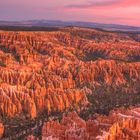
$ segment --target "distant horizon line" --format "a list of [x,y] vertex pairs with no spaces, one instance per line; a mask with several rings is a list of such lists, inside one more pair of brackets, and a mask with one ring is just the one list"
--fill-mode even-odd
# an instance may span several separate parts
[[97,24],[112,25],[117,25],[130,27],[134,27],[138,28],[136,27],[140,28],[140,26],[135,25],[131,25],[118,23],[114,24],[116,23],[109,23],[99,22],[85,21],[79,20],[81,21],[77,20],[68,20],[54,19],[23,19],[19,20],[0,20],[0,22],[19,22],[34,21],[44,21],[42,20],[47,21],[56,21],[68,23],[71,22],[79,23],[77,22],[82,23],[86,23]]

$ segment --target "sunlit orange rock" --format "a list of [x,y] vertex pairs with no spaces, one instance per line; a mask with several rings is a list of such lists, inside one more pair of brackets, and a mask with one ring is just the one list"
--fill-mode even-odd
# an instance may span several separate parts
[[42,138],[45,139],[53,138],[57,139],[66,140],[78,140],[82,139],[83,140],[96,139],[115,140],[115,139],[126,140],[134,139],[138,140],[140,135],[139,136],[140,130],[140,119],[139,119],[133,114],[132,116],[132,112],[136,109],[123,109],[119,108],[121,109],[114,110],[110,112],[109,116],[96,115],[96,119],[90,119],[86,121],[85,121],[78,116],[77,113],[73,112],[63,116],[61,122],[55,121],[52,120],[45,123],[44,124],[42,130]]
[[[0,31],[0,117],[3,121],[7,116],[8,119],[16,117],[35,119],[41,114],[51,115],[57,113],[63,114],[70,111],[77,111],[79,114],[90,107],[89,97],[95,93],[101,99],[103,93],[109,93],[111,99],[113,94],[121,93],[126,95],[128,93],[133,95],[138,94],[140,91],[139,85],[140,81],[140,43],[129,34],[125,33],[106,32],[93,29],[80,28],[76,27],[67,27],[65,28],[60,28],[59,31],[47,32],[16,32]],[[43,135],[47,135],[48,139],[61,137],[62,140],[66,137],[69,139],[87,139],[91,138],[94,139],[98,136],[102,136],[100,129],[105,129],[105,133],[111,131],[111,125],[118,121],[114,110],[107,116],[101,115],[97,116],[95,114],[88,114],[91,118],[86,121],[81,119],[77,114],[73,113],[62,119],[62,122],[55,121],[49,122],[43,126]],[[53,125],[56,129],[60,128],[60,132],[53,132]],[[110,139],[115,135],[113,130],[113,135],[109,135]],[[117,128],[121,136],[120,129],[118,125]],[[94,103],[101,104],[98,101]],[[96,116],[97,119],[91,119]],[[95,132],[91,132],[93,128]],[[126,123],[130,124],[127,120]],[[125,131],[130,131],[126,129]],[[49,135],[50,133],[54,135]],[[66,123],[67,129],[65,126]]]
[[4,133],[4,126],[1,122],[0,125],[0,137],[1,139]]

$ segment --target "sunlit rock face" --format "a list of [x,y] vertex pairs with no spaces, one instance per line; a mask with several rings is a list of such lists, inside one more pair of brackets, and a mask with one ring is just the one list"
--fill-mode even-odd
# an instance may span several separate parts
[[[140,132],[140,108],[136,108],[132,107],[127,109],[125,108],[117,108],[113,110],[108,114],[110,115],[104,115],[94,114],[88,119],[86,121],[79,117],[76,112],[73,112],[63,115],[62,119],[59,123],[59,120],[51,120],[47,122],[45,122],[42,128],[41,139],[44,140],[82,140],[116,140],[114,139],[123,140],[139,140],[140,136],[139,134]],[[39,137],[28,136],[27,139],[31,138],[38,139]]]
[[114,139],[121,140],[138,140],[140,137],[139,132],[140,134],[140,111],[139,113],[140,108],[132,109],[133,108],[127,109],[122,108],[115,110],[111,111],[109,115],[107,116],[99,115],[97,114],[92,117],[86,121],[85,121],[78,116],[75,112],[69,114],[65,116],[62,117],[64,118],[60,121],[62,122],[55,121],[51,121],[44,123],[42,130],[42,139],[49,139],[49,138],[61,140],[116,140]]
[[105,140],[110,140],[119,139],[130,140],[128,139],[136,140],[140,139],[140,108],[135,109],[129,111],[131,112],[127,112],[126,114],[119,113],[118,116],[122,118],[123,119],[121,119],[113,124],[110,128],[108,132],[105,136]]
[[105,140],[121,139],[129,140],[130,139],[135,139],[133,140],[137,139],[138,140],[140,137],[139,132],[140,134],[140,120],[134,119],[125,119],[120,122],[116,122],[118,123],[112,124],[114,125],[110,128],[109,133],[105,138]]
[[79,117],[75,112],[71,113],[70,113],[66,116],[64,116],[60,124],[58,121],[50,121],[44,124],[42,130],[42,137],[43,139],[51,137],[54,138],[63,140],[67,139],[65,140],[85,140],[89,138],[89,136],[87,132],[86,131],[86,122]]
[[1,139],[4,133],[4,126],[1,122],[0,125],[0,137]]
[[140,64],[139,60],[140,52],[139,42],[137,42],[127,34],[107,33],[90,29],[74,28],[67,28],[54,32],[12,32],[0,31],[0,95],[0,103],[1,115],[11,117],[19,114],[23,114],[34,119],[38,113],[45,111],[49,114],[52,112],[59,111],[61,112],[72,108],[79,110],[88,104],[87,95],[92,92],[96,93],[105,91],[110,92],[137,93],[139,92],[140,74]]
[[[109,111],[116,107],[134,105],[138,104],[140,99],[139,92],[140,94],[140,43],[137,34],[121,33],[99,31],[99,30],[74,27],[69,27],[50,32],[20,32],[0,31],[0,119],[3,125],[7,124],[7,119],[13,119],[14,124],[18,119],[23,121],[31,119],[32,120],[38,119],[42,114],[48,116],[55,116],[63,118],[60,122],[58,119],[42,123],[44,128],[40,128],[42,139],[47,140],[82,140],[97,139],[96,137],[109,139],[109,137],[115,137],[115,135],[120,135],[120,139],[124,133],[131,132],[131,130],[126,129],[122,130],[121,127],[126,124],[140,124],[136,120],[123,119],[121,124],[117,121],[118,117],[116,113],[112,113],[107,116],[99,115],[93,113],[101,113],[108,114]],[[26,139],[31,139],[39,138],[31,133]],[[3,134],[3,127],[0,127],[1,135]],[[104,136],[100,130],[105,131]],[[117,133],[112,130],[116,129],[117,125]],[[68,112],[76,111],[73,113],[68,113]],[[132,129],[138,129],[132,126]]]

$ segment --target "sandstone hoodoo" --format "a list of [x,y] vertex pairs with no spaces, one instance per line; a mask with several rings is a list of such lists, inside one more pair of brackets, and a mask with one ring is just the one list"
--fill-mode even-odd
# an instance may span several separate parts
[[95,115],[98,116],[96,119],[94,114],[89,120],[85,121],[78,116],[75,112],[71,113],[67,114],[69,115],[64,116],[60,123],[57,121],[50,121],[46,123],[44,123],[42,130],[42,139],[46,139],[53,138],[63,140],[117,140],[131,140],[129,139],[135,140],[139,140],[140,138],[140,115],[139,117],[135,114],[140,114],[140,112],[134,110],[140,109],[138,108],[132,108],[128,109],[120,108],[121,109],[111,111],[109,115],[107,116],[99,115]]
[[[24,139],[43,139],[76,140],[86,140],[102,138],[106,140],[125,139],[133,138],[134,139],[139,138],[139,125],[140,125],[138,108],[140,103],[140,43],[138,38],[140,35],[137,33],[100,31],[95,29],[82,28],[76,27],[67,27],[63,28],[60,28],[55,31],[38,32],[36,31],[29,32],[17,31],[0,31],[0,121],[0,137],[17,139],[22,137]],[[119,120],[121,116],[125,116],[124,119]],[[120,107],[126,107],[126,109],[122,108]]]

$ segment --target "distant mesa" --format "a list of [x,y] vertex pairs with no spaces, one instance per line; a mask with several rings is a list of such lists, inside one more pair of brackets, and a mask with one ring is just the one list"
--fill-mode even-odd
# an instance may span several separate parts
[[97,28],[110,31],[133,31],[137,32],[140,31],[140,27],[130,26],[126,25],[110,24],[99,23],[89,22],[72,21],[68,21],[52,20],[26,20],[28,21],[24,20],[26,21],[0,21],[0,26],[1,26],[0,28],[2,28],[2,26],[12,26],[16,27],[14,26],[20,27],[18,26],[23,27],[21,26],[28,27],[62,27],[73,26],[84,27],[93,28]]

